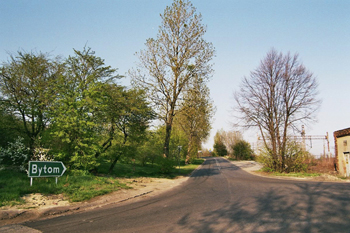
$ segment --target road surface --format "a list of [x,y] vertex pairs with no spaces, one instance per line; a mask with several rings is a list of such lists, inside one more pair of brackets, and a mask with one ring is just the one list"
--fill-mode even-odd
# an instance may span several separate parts
[[186,182],[170,191],[155,197],[146,197],[134,203],[115,204],[92,210],[92,211],[23,224],[24,226],[44,232],[153,232],[289,232],[350,232],[350,187],[349,183],[313,182],[275,179],[256,176],[246,172],[222,158],[207,158],[203,165],[197,170],[193,174]]

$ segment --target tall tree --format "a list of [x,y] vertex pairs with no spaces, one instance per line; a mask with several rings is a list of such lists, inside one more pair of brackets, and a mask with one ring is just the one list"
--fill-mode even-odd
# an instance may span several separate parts
[[95,167],[95,155],[99,148],[97,137],[101,125],[97,116],[104,105],[104,98],[103,85],[120,76],[115,74],[116,70],[104,64],[104,60],[99,57],[95,56],[95,52],[85,47],[83,51],[74,50],[75,55],[68,57],[65,63],[65,71],[58,81],[57,88],[59,91],[55,99],[55,103],[52,110],[53,118],[52,132],[62,142],[63,150],[62,158],[75,167],[89,170]]
[[297,54],[292,57],[289,53],[284,55],[273,49],[267,53],[265,58],[261,61],[260,65],[255,71],[251,72],[250,77],[245,77],[242,82],[240,91],[235,93],[235,99],[237,103],[237,109],[241,114],[244,125],[249,127],[252,126],[258,128],[262,137],[264,144],[273,160],[275,170],[284,171],[285,165],[286,148],[290,129],[298,129],[300,123],[304,124],[309,121],[315,119],[315,113],[321,104],[317,97],[317,89],[318,85],[313,74],[304,67],[299,60]]
[[165,122],[166,130],[164,142],[164,156],[169,157],[169,146],[173,121],[178,109],[179,102],[182,98],[183,90],[191,81],[196,75],[200,75],[205,81],[209,78],[212,72],[212,66],[210,63],[214,55],[214,49],[212,44],[205,41],[203,37],[206,31],[206,27],[202,23],[202,15],[196,13],[196,9],[188,0],[174,0],[172,5],[167,7],[161,16],[162,22],[156,39],[151,38],[146,41],[146,49],[142,51],[138,54],[140,62],[139,69],[130,72],[133,84],[147,91],[159,114],[159,117]]
[[51,60],[48,55],[49,54],[29,52],[21,52],[19,51],[16,56],[11,54],[9,61],[3,64],[0,70],[0,90],[2,98],[2,102],[11,114],[19,117],[23,124],[23,129],[29,140],[29,145],[32,152],[34,148],[34,143],[37,138],[44,129],[49,121],[48,113],[55,95],[54,85],[62,70],[62,65],[59,59]]
[[211,128],[211,121],[215,111],[215,108],[210,98],[210,93],[209,89],[206,85],[201,78],[197,77],[185,90],[184,96],[184,100],[182,104],[178,114],[176,118],[176,123],[180,125],[182,129],[186,134],[188,138],[188,144],[187,151],[186,162],[189,162],[191,158],[195,157],[200,149],[202,142],[206,140],[209,135]]

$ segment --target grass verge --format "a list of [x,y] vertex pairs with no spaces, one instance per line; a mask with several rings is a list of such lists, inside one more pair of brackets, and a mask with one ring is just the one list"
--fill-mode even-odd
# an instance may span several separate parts
[[321,175],[322,174],[317,173],[313,173],[299,172],[284,173],[276,172],[270,172],[272,173],[268,173],[274,176],[292,177],[297,177],[301,178],[310,177],[317,177]]
[[112,174],[107,174],[109,164],[101,164],[98,175],[93,175],[80,171],[70,171],[58,178],[58,184],[55,183],[55,178],[34,178],[32,187],[30,184],[30,179],[27,174],[11,170],[0,170],[0,206],[11,206],[24,203],[21,197],[27,194],[36,193],[40,193],[45,195],[56,194],[63,194],[69,201],[74,202],[84,201],[100,195],[103,195],[121,189],[126,189],[130,188],[125,184],[119,182],[118,178],[136,178],[140,177],[163,178],[174,178],[178,176],[185,176],[189,174],[199,166],[205,160],[199,159],[190,164],[186,165],[182,161],[180,168],[176,167],[168,174],[163,174],[157,164],[153,165],[147,164],[143,166],[136,164],[117,164]]

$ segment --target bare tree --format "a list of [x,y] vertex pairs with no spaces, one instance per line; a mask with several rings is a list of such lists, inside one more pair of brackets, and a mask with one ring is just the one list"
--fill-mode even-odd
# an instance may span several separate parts
[[235,92],[235,99],[237,103],[237,109],[241,114],[241,119],[244,126],[251,127],[257,127],[261,134],[265,146],[273,161],[274,170],[284,171],[285,165],[286,148],[288,139],[288,133],[292,128],[297,129],[299,125],[315,119],[315,114],[320,105],[321,101],[317,99],[317,89],[318,85],[313,74],[304,67],[299,60],[297,55],[291,56],[290,54],[284,55],[272,49],[261,62],[260,66],[247,77],[243,79],[239,92]]
[[179,102],[182,98],[182,94],[184,89],[196,75],[200,75],[204,80],[210,77],[212,70],[212,65],[209,63],[212,59],[214,55],[214,49],[212,44],[205,41],[202,36],[206,33],[206,28],[202,23],[202,19],[201,15],[196,13],[196,9],[189,1],[175,0],[171,6],[166,8],[163,15],[161,15],[162,23],[159,28],[158,34],[156,39],[148,39],[146,43],[146,49],[142,51],[138,54],[140,62],[138,70],[134,70],[130,72],[133,85],[141,88],[147,91],[150,98],[155,105],[158,111],[160,119],[164,120],[166,127],[166,133],[164,143],[164,153],[167,158],[169,155],[169,145],[173,120],[179,107]]
[[227,132],[222,130],[221,134],[222,140],[228,151],[228,153],[232,155],[233,153],[233,149],[232,149],[235,144],[243,140],[243,135],[238,131],[227,131]]

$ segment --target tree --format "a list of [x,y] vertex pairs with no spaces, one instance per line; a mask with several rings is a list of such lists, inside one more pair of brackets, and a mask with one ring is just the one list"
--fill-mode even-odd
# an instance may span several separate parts
[[133,85],[137,86],[147,91],[158,112],[159,116],[165,123],[166,129],[164,143],[164,156],[169,157],[169,146],[173,121],[178,109],[179,101],[181,101],[184,88],[199,74],[205,81],[209,78],[212,72],[212,66],[210,63],[214,55],[214,49],[212,44],[205,41],[203,37],[206,31],[206,27],[202,23],[202,15],[196,13],[196,9],[189,1],[175,0],[171,7],[167,6],[162,16],[161,14],[162,22],[156,39],[151,38],[146,41],[146,49],[142,51],[138,54],[140,62],[138,70],[130,71]]
[[120,140],[118,142],[120,150],[117,154],[113,156],[109,170],[110,174],[112,172],[115,165],[122,155],[125,155],[129,148],[133,145],[137,144],[145,138],[146,131],[149,126],[150,121],[154,119],[154,113],[146,99],[144,91],[135,89],[131,89],[129,90],[124,90],[122,93],[123,97],[123,101],[122,105],[118,104],[113,104],[115,99],[111,99],[111,103],[107,107],[115,114],[111,114],[110,123],[111,123],[110,127],[114,129],[113,135],[119,135]]
[[227,131],[221,130],[220,133],[223,143],[226,147],[228,151],[228,152],[231,156],[233,154],[233,150],[232,149],[235,144],[240,141],[243,140],[243,136],[242,136],[241,132],[237,131]]
[[197,77],[197,80],[192,83],[185,91],[184,100],[178,114],[176,118],[176,124],[180,125],[182,129],[186,134],[188,138],[188,146],[186,160],[187,164],[191,158],[195,158],[197,155],[199,149],[200,151],[202,142],[208,138],[211,128],[211,122],[215,109],[211,100],[210,99],[210,93],[209,89],[206,85],[202,80],[203,79]]
[[65,73],[58,79],[57,84],[58,93],[55,97],[55,101],[52,111],[52,132],[60,142],[61,159],[63,159],[69,164],[76,168],[88,170],[94,169],[96,165],[96,159],[95,154],[100,149],[99,145],[98,134],[101,129],[100,117],[97,117],[104,106],[104,97],[103,86],[119,76],[115,74],[116,70],[104,65],[104,60],[99,57],[95,56],[95,52],[85,47],[83,51],[74,50],[75,55],[68,57],[65,63]]
[[234,155],[236,159],[241,160],[248,160],[253,159],[253,151],[249,143],[243,140],[239,140],[233,145],[232,146],[233,155]]
[[291,56],[290,54],[284,55],[273,49],[268,52],[266,57],[261,61],[260,65],[255,71],[251,72],[250,77],[245,77],[242,82],[240,91],[235,93],[235,99],[237,103],[237,109],[241,114],[241,119],[244,126],[251,127],[257,127],[259,130],[266,148],[273,161],[274,170],[285,171],[286,148],[290,130],[298,129],[299,125],[315,119],[315,114],[320,105],[320,100],[317,99],[317,89],[318,85],[313,74],[304,67],[299,60],[297,55]]
[[3,103],[0,98],[0,147],[6,148],[9,144],[10,143],[15,141],[19,136],[23,138],[23,137],[27,136],[24,133],[23,127],[23,123],[15,116],[9,112],[5,109],[5,106],[1,106],[1,103]]
[[11,114],[21,119],[23,126],[22,131],[28,136],[30,149],[32,153],[34,149],[34,143],[38,137],[43,131],[50,120],[48,113],[55,95],[55,91],[54,89],[55,83],[62,71],[62,65],[59,59],[51,60],[47,54],[41,53],[36,54],[33,52],[28,53],[19,51],[16,56],[11,55],[9,61],[3,64],[0,70],[0,90],[2,98],[2,103]]
[[227,149],[223,141],[222,136],[220,131],[217,131],[217,132],[214,137],[214,153],[218,155],[219,156],[223,156],[227,155]]

